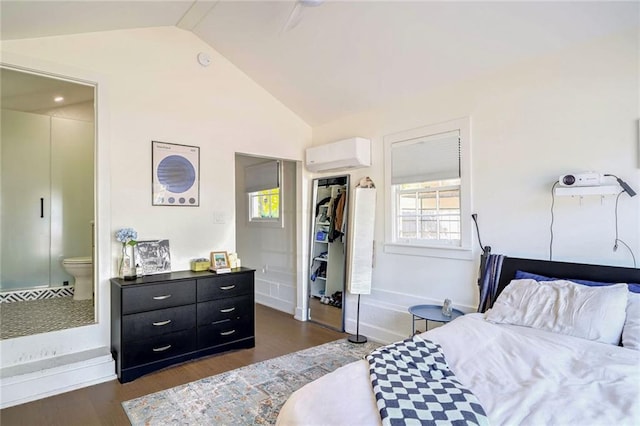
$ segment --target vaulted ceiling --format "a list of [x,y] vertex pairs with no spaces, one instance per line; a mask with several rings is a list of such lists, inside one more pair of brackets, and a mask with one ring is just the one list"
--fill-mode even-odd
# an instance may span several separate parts
[[0,0],[0,37],[6,40],[155,26],[175,26],[192,32],[210,45],[311,125],[319,125],[353,113],[418,95],[534,57],[561,51],[575,45],[623,31],[638,31],[640,27],[640,2],[518,1],[485,2],[481,1],[333,1],[329,0],[271,1],[153,1],[60,1]]

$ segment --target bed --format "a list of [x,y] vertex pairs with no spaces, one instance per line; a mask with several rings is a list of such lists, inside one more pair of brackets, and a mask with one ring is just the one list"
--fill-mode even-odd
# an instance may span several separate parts
[[[417,336],[439,345],[453,374],[479,401],[486,414],[485,424],[498,425],[640,425],[640,293],[640,287],[617,283],[640,283],[640,269],[511,258],[501,258],[501,270],[496,279],[495,301],[487,312],[467,314],[445,325]],[[360,360],[340,368],[308,384],[292,394],[281,410],[277,421],[277,425],[382,425],[378,401],[372,390],[369,360]]]

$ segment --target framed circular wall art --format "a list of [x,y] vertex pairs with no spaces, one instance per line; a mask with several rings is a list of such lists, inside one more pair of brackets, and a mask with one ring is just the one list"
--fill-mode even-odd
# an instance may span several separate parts
[[199,206],[199,147],[152,141],[152,205],[163,206]]

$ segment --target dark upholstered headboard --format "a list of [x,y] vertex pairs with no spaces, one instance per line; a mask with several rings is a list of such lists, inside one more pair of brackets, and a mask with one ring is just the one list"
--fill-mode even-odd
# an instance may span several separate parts
[[517,270],[543,275],[556,278],[567,279],[572,278],[593,281],[617,283],[640,283],[640,269],[636,268],[631,268],[607,266],[551,261],[526,259],[505,257],[503,262],[500,277],[498,283],[497,295],[504,289],[504,288],[514,277]]

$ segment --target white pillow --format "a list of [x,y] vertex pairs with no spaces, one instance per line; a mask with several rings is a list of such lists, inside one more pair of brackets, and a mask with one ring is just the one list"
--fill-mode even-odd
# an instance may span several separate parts
[[636,350],[640,350],[640,293],[635,293],[629,292],[626,313],[626,318],[622,333],[622,343],[623,347]]
[[564,280],[540,282],[530,279],[512,280],[501,293],[492,307],[485,315],[486,320],[496,323],[512,324],[546,330],[615,345],[619,344],[626,314],[628,288],[625,283],[599,287],[590,287]]

